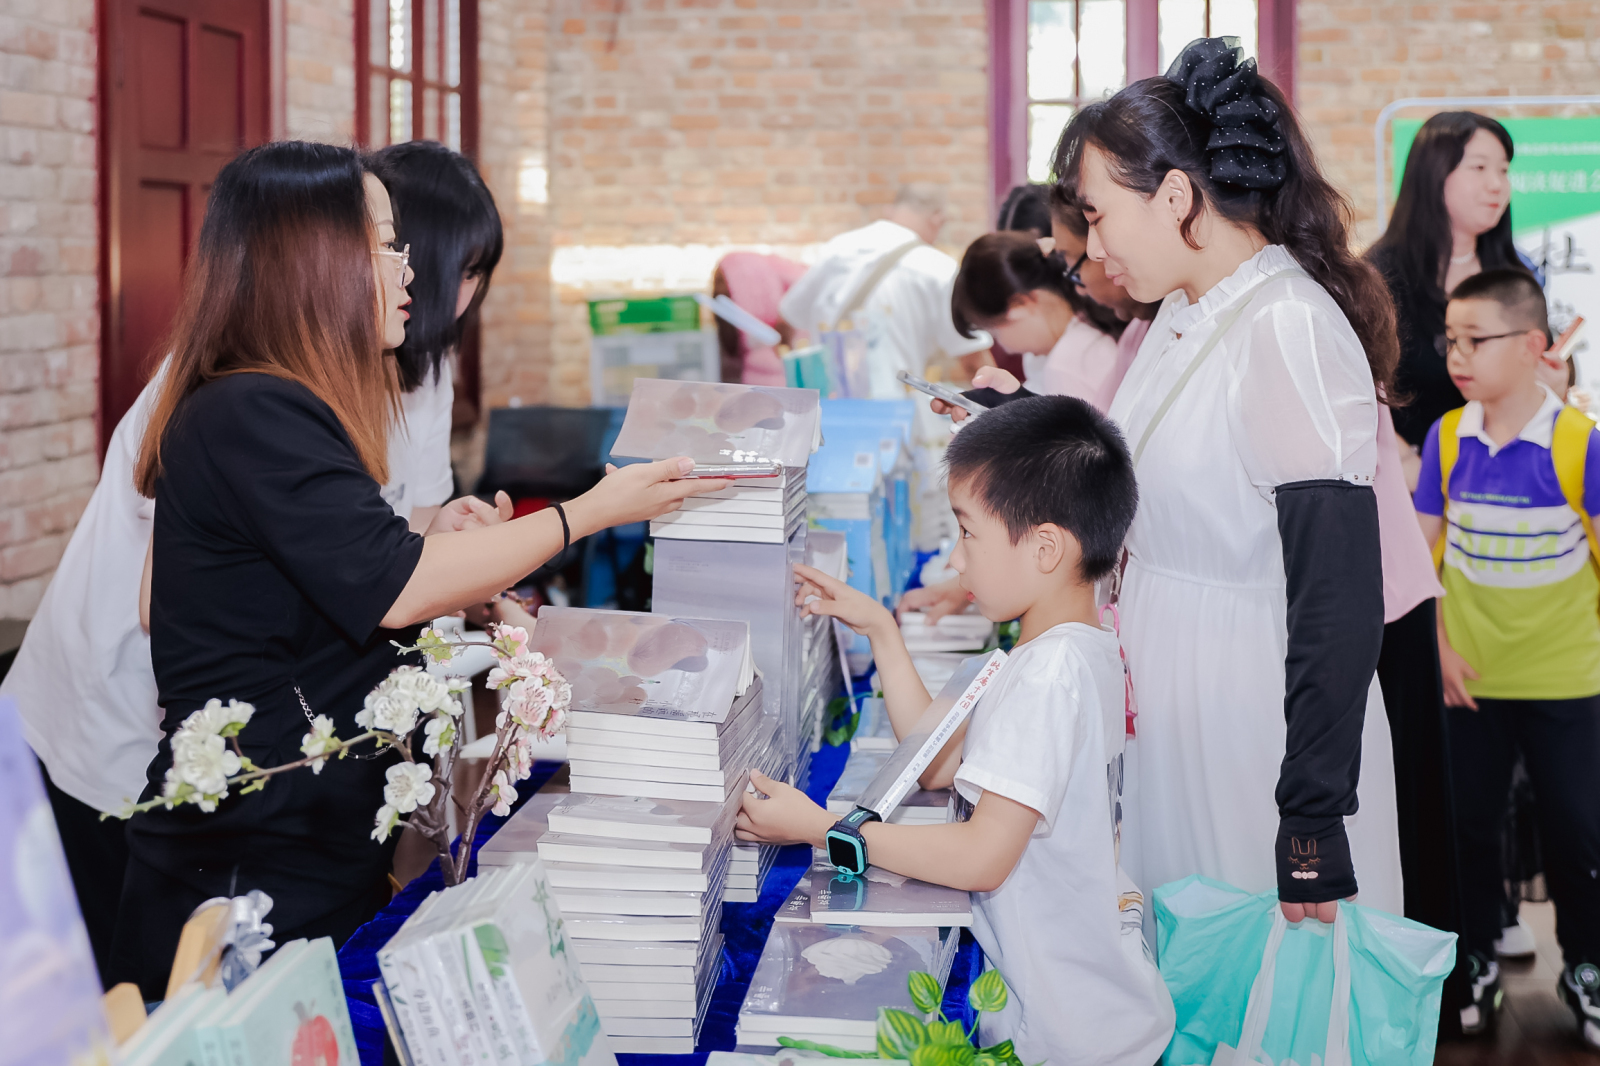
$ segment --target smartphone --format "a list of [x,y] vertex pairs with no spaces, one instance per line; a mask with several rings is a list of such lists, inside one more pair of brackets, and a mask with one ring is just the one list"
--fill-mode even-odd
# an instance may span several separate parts
[[983,414],[988,408],[944,384],[930,382],[903,371],[897,374],[898,380],[904,384],[952,406],[963,408],[972,414]]
[[774,462],[751,462],[753,463],[698,464],[684,477],[694,479],[764,478],[778,476],[783,472],[781,464]]
[[1577,342],[1582,336],[1586,323],[1584,317],[1580,316],[1574,320],[1557,340],[1552,349],[1553,358],[1563,361],[1569,359]]

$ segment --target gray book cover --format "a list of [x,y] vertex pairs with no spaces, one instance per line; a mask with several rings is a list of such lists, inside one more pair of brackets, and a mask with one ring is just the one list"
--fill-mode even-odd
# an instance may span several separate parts
[[775,923],[752,979],[739,1019],[740,1028],[780,1034],[790,1028],[812,1033],[869,1036],[875,1033],[878,1009],[885,1006],[915,1012],[906,984],[911,971],[934,972],[938,965],[941,946],[939,930],[933,927],[897,929],[835,928],[818,925]]

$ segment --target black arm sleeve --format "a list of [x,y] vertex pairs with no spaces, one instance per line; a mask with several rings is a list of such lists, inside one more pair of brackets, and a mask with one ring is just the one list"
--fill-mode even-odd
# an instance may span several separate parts
[[976,402],[985,407],[992,408],[1005,403],[1038,395],[1033,393],[1024,386],[1020,386],[1013,393],[1002,393],[992,388],[987,387],[968,390],[963,392],[963,396]]
[[1373,489],[1337,480],[1313,480],[1278,486],[1276,499],[1287,586],[1287,651],[1285,663],[1286,750],[1275,795],[1281,816],[1276,851],[1280,899],[1287,902],[1326,902],[1354,895],[1357,887],[1342,818],[1356,811],[1365,705],[1381,649],[1384,612],[1377,503]]

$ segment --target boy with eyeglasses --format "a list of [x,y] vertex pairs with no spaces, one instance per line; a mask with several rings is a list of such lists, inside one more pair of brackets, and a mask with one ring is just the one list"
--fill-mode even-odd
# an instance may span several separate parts
[[1502,998],[1494,946],[1502,928],[1503,877],[1500,842],[1513,765],[1520,751],[1536,792],[1545,873],[1565,964],[1557,992],[1574,1013],[1584,1044],[1600,1050],[1600,791],[1595,788],[1600,748],[1600,582],[1591,516],[1600,510],[1600,436],[1592,422],[1539,381],[1538,366],[1550,343],[1546,303],[1537,281],[1520,270],[1493,270],[1469,278],[1452,291],[1446,312],[1447,370],[1468,403],[1435,422],[1426,439],[1414,505],[1434,550],[1446,593],[1439,615],[1439,642],[1463,888],[1464,947],[1472,973],[1474,1002],[1461,1013],[1464,1031],[1487,1029]]

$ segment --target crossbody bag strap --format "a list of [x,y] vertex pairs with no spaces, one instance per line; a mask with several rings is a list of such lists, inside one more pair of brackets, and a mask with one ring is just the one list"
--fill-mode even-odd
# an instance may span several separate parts
[[851,317],[863,306],[886,276],[907,254],[924,243],[919,237],[892,249],[881,257],[858,285],[837,315],[830,329],[837,330],[840,324]]
[[1459,427],[1465,407],[1451,410],[1442,416],[1438,425],[1437,449],[1439,458],[1441,499],[1444,507],[1443,517],[1444,521],[1440,534],[1433,546],[1433,560],[1436,571],[1441,570],[1448,539],[1450,477],[1459,455]]
[[1234,306],[1218,323],[1200,350],[1172,387],[1146,426],[1133,453],[1133,462],[1136,467],[1152,435],[1182,391],[1225,334],[1245,312],[1262,289],[1271,281],[1282,278],[1309,276],[1299,267],[1291,267],[1270,275],[1259,283]]
[[1562,492],[1568,504],[1579,516],[1592,557],[1600,566],[1600,545],[1597,541],[1594,526],[1585,506],[1585,475],[1589,439],[1594,430],[1594,423],[1578,409],[1564,405],[1557,415],[1553,429],[1551,453],[1554,466]]

